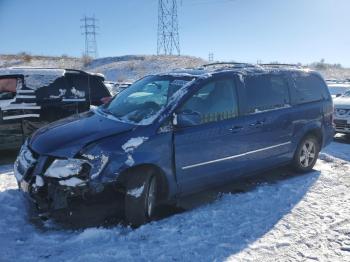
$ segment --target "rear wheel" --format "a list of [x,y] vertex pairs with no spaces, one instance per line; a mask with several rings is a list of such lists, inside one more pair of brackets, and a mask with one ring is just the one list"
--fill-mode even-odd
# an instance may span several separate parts
[[149,172],[144,173],[142,172],[138,172],[135,174],[131,175],[127,183],[126,193],[125,198],[125,216],[126,222],[134,226],[139,226],[148,222],[153,219],[157,202],[157,179],[155,175]]
[[299,172],[307,172],[311,170],[314,166],[317,160],[319,154],[320,148],[320,146],[318,140],[313,136],[306,136],[299,144],[294,156],[292,165],[295,170]]

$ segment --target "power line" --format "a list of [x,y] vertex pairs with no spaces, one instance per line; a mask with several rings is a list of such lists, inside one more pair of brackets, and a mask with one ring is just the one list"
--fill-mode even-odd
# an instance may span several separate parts
[[96,38],[98,26],[97,27],[96,23],[98,20],[94,17],[95,16],[91,17],[84,16],[81,20],[82,23],[81,28],[83,29],[83,33],[82,33],[85,37],[85,56],[95,58],[99,57],[98,56],[97,43]]
[[175,51],[180,56],[179,32],[177,6],[177,0],[158,0],[158,24],[157,47],[157,54],[169,55],[173,55]]

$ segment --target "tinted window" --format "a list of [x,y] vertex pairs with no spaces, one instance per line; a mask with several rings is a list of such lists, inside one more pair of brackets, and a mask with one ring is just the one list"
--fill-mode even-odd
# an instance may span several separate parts
[[90,98],[92,102],[92,104],[97,103],[99,103],[101,99],[102,98],[110,96],[110,94],[107,90],[105,84],[104,86],[103,81],[96,77],[90,77]]
[[190,98],[182,107],[180,111],[193,111],[198,112],[201,116],[201,123],[204,123],[218,121],[235,117],[238,115],[237,99],[233,80],[229,79],[224,79],[220,80],[217,80],[210,82],[205,85]]
[[290,104],[289,92],[288,83],[283,77],[274,75],[259,75],[255,76],[248,76],[245,80],[247,103],[247,107],[248,113],[252,113],[280,108],[284,107]]
[[313,75],[309,75],[305,74],[306,75],[302,75],[294,76],[294,77],[296,92],[296,102],[299,103],[303,103],[322,100],[324,98],[328,97],[325,84],[323,82],[319,77]]

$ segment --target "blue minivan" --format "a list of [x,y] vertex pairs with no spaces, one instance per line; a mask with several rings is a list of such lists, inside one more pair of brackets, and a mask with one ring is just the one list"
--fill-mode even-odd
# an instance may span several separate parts
[[60,209],[69,209],[72,202],[84,202],[97,199],[111,204],[121,192],[124,203],[122,211],[127,222],[137,226],[152,220],[156,210],[162,204],[171,203],[184,196],[220,185],[259,171],[283,165],[290,165],[298,172],[309,172],[315,164],[320,150],[330,143],[334,134],[333,119],[333,103],[325,81],[317,72],[289,65],[259,65],[228,63],[216,63],[193,69],[176,70],[169,73],[147,76],[136,82],[109,102],[88,112],[61,120],[40,129],[23,145],[14,167],[19,187],[35,204],[39,211],[48,214]]

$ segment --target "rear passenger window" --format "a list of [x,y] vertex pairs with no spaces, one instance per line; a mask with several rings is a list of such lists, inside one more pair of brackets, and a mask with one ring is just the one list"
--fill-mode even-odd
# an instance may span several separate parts
[[256,75],[254,76],[248,76],[245,80],[246,93],[247,105],[247,109],[248,113],[254,113],[286,107],[290,104],[290,100],[288,84],[286,80],[283,77],[274,75]]
[[303,75],[293,76],[295,82],[296,94],[296,102],[299,103],[304,103],[318,101],[322,100],[322,99],[327,97],[326,91],[324,85],[325,85],[321,79],[316,76],[312,75],[306,75],[308,74]]

